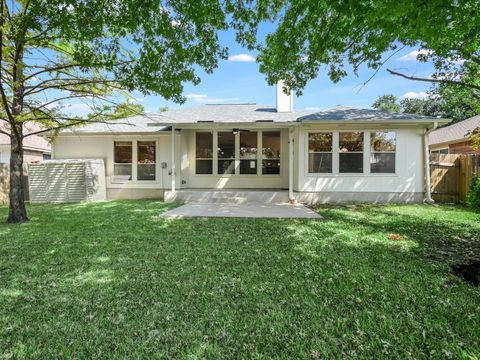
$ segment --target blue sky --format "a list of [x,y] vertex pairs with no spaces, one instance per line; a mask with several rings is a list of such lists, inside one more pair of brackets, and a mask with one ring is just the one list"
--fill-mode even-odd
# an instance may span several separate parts
[[[294,109],[315,111],[333,107],[337,105],[345,105],[357,107],[370,107],[377,97],[384,94],[394,94],[400,98],[407,97],[424,97],[430,86],[430,83],[406,80],[386,73],[386,67],[397,69],[405,73],[428,77],[433,73],[433,65],[428,63],[421,63],[416,60],[417,48],[406,48],[389,60],[385,67],[381,69],[369,83],[362,87],[363,84],[375,71],[364,66],[360,69],[358,77],[351,73],[340,82],[335,84],[330,81],[324,70],[317,79],[308,84],[301,97],[294,97]],[[219,67],[210,75],[200,71],[201,83],[197,86],[186,84],[184,94],[187,98],[187,102],[181,105],[166,100],[159,96],[149,96],[145,97],[137,92],[132,94],[136,102],[144,105],[146,112],[157,112],[160,106],[166,106],[170,109],[203,105],[207,103],[243,103],[247,102],[274,105],[275,101],[275,89],[267,85],[263,74],[259,73],[259,67],[255,60],[255,55],[237,44],[234,39],[234,31],[228,31],[221,34],[221,43],[229,48],[230,59],[220,62]],[[261,36],[273,29],[273,24],[263,29]]]

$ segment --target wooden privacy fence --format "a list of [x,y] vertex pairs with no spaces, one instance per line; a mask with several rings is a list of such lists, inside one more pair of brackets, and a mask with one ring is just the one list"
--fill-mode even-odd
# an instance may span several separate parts
[[447,202],[451,203],[464,202],[466,199],[467,193],[474,176],[480,173],[480,155],[448,154],[431,154],[430,161],[431,185],[433,199],[438,202]]

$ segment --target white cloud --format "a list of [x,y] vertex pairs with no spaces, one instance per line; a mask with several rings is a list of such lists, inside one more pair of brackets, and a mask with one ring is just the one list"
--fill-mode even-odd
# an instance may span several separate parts
[[320,107],[306,107],[305,110],[308,111],[319,111],[321,110]]
[[188,99],[191,99],[195,101],[200,101],[201,99],[205,99],[209,96],[205,94],[199,94],[191,93],[193,94],[188,94],[184,96]]
[[408,61],[416,61],[418,55],[428,55],[432,54],[432,51],[430,50],[423,49],[421,50],[415,50],[405,55],[398,58],[396,59],[399,61],[407,62]]
[[237,62],[255,62],[256,60],[257,59],[253,56],[249,54],[236,54],[238,55],[233,55],[229,56],[228,61]]
[[424,92],[415,92],[411,91],[402,95],[402,98],[419,99],[425,99],[428,97],[428,93]]
[[189,94],[185,95],[186,98],[193,101],[200,103],[217,103],[232,102],[236,102],[240,100],[238,97],[226,98],[211,98],[206,94],[199,94],[191,93],[193,94]]

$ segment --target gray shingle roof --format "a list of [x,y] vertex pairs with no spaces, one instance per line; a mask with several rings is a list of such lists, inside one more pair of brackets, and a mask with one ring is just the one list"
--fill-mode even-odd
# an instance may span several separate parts
[[469,132],[474,129],[480,126],[480,115],[477,115],[468,119],[436,130],[431,132],[429,136],[429,144],[432,145],[452,142],[464,140],[466,139]]
[[240,123],[273,122],[283,123],[294,122],[381,122],[404,121],[409,120],[422,121],[433,121],[430,118],[418,115],[387,113],[369,109],[361,109],[339,106],[335,108],[318,112],[297,111],[280,113],[273,108],[264,105],[254,104],[209,104],[200,107],[186,108],[159,113],[152,113],[104,123],[94,123],[81,127],[63,130],[63,133],[73,133],[77,134],[88,133],[135,133],[154,132],[165,130],[171,125],[190,124],[206,122],[221,123]]
[[384,112],[372,109],[365,109],[343,106],[338,106],[334,108],[310,114],[299,118],[298,121],[302,122],[319,121],[339,121],[343,122],[356,121],[366,121],[370,122],[383,121],[383,122],[392,120],[396,121],[401,120],[428,120],[426,121],[439,120],[430,117],[414,114],[394,113]]

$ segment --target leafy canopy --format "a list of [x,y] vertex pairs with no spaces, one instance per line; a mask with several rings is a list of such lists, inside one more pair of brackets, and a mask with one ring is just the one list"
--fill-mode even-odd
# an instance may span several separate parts
[[[310,0],[291,1],[260,0],[250,4],[249,8],[236,12],[236,26],[240,31],[238,38],[242,43],[259,50],[260,54],[257,58],[262,72],[266,74],[268,82],[272,84],[281,79],[285,80],[287,86],[300,93],[309,80],[315,79],[321,69],[325,66],[332,81],[336,82],[347,75],[345,64],[351,63],[354,74],[358,72],[360,66],[364,64],[373,69],[379,69],[387,59],[383,55],[388,51],[399,51],[404,46],[408,46],[428,49],[422,60],[433,59],[437,70],[433,77],[422,81],[431,81],[460,83],[464,86],[480,88],[478,76],[480,63],[480,18],[478,14],[478,0],[432,0],[420,2],[412,1],[381,0],[377,1],[366,0],[350,1]],[[278,26],[273,33],[267,35],[265,42],[257,40],[258,29],[264,20],[277,22]],[[462,76],[452,69],[457,69],[459,64],[464,64]]]
[[[0,0],[1,74],[1,94],[0,131],[19,139],[32,134],[24,134],[23,126],[29,122],[38,122],[48,129],[74,125],[86,121],[100,121],[123,114],[116,106],[125,103],[129,92],[136,90],[144,94],[155,93],[177,102],[185,101],[182,95],[184,82],[197,84],[200,80],[196,70],[200,68],[209,73],[218,65],[218,60],[227,56],[227,49],[219,45],[218,32],[227,28],[226,13],[223,5],[214,0],[192,2],[188,0],[162,1],[113,0],[104,2],[93,0],[20,0],[9,2]],[[67,105],[73,100],[82,102],[89,111],[85,116],[72,116]],[[129,112],[137,110],[131,105]]]

